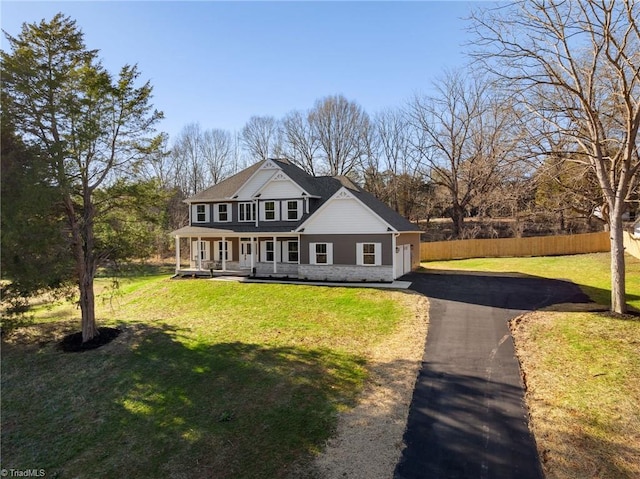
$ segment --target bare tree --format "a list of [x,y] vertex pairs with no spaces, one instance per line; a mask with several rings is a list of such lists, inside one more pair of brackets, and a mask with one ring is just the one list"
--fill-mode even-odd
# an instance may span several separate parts
[[234,172],[232,157],[233,157],[233,143],[231,135],[228,131],[217,129],[213,129],[204,131],[201,141],[202,154],[209,183],[216,184]]
[[317,101],[309,116],[309,120],[319,142],[321,158],[327,171],[322,172],[333,176],[350,174],[359,166],[369,150],[368,138],[370,126],[370,121],[368,115],[357,103],[349,101],[342,95],[326,97]]
[[304,170],[311,175],[316,176],[322,168],[318,163],[319,159],[318,151],[320,147],[319,141],[310,119],[310,112],[293,111],[286,115],[282,122],[285,156],[289,158]]
[[420,191],[415,191],[416,186],[421,190],[419,186],[423,183],[420,168],[419,156],[412,144],[410,136],[410,118],[402,111],[398,109],[387,109],[380,112],[375,116],[373,124],[374,125],[376,150],[375,155],[378,159],[379,165],[378,169],[387,172],[389,182],[386,193],[388,204],[401,214],[408,216],[412,209],[406,200],[412,199],[417,200],[420,195]]
[[190,123],[183,128],[174,142],[172,150],[173,170],[175,177],[175,184],[183,191],[186,196],[192,195],[208,186],[203,151],[203,131],[198,123]]
[[274,117],[266,116],[252,116],[242,130],[242,141],[245,149],[254,160],[263,160],[278,156],[283,151],[280,145],[279,128],[278,122]]
[[489,87],[489,82],[479,78],[467,79],[459,72],[449,72],[444,78],[435,83],[437,94],[430,97],[415,97],[409,106],[409,112],[414,130],[414,146],[419,153],[426,168],[427,174],[433,183],[446,188],[450,196],[450,215],[453,222],[454,236],[461,237],[465,213],[475,200],[495,188],[507,172],[512,160],[512,146],[509,133],[512,110],[495,96]]
[[[562,155],[565,160],[585,164],[595,173],[604,198],[611,239],[611,310],[618,313],[626,312],[625,269],[622,216],[632,195],[639,186],[640,154],[637,141],[640,124],[640,3],[633,0],[532,0],[516,2],[504,7],[478,11],[473,17],[477,43],[483,50],[474,53],[490,71],[498,75],[534,117],[547,126],[548,134],[566,137],[574,147],[570,155]],[[555,143],[548,141],[549,148]]]

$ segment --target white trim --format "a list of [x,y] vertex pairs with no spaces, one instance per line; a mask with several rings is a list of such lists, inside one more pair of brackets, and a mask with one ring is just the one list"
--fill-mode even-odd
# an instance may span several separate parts
[[[214,211],[214,222],[218,223],[222,223],[231,222],[233,217],[232,207],[232,203],[216,203],[213,205]],[[226,220],[220,220],[220,206],[224,206],[222,205],[226,206],[226,210],[227,218]]]
[[[376,242],[361,242],[356,244],[356,264],[359,266],[380,266],[382,263],[381,252],[382,254],[382,243]],[[374,264],[364,262],[364,244],[369,245],[374,245]],[[393,251],[395,255],[395,248]]]
[[[238,222],[243,223],[247,223],[254,222],[257,218],[257,207],[255,201],[242,201],[237,203]],[[245,219],[242,219],[241,210],[245,209]],[[248,210],[250,214],[250,219],[247,219],[247,214],[246,216],[247,210],[246,206],[249,206]]]
[[[210,220],[210,204],[204,203],[195,203],[191,205],[190,212],[191,214],[191,209],[193,209],[192,223],[208,223]],[[203,214],[204,212],[204,220],[198,220],[199,216],[198,207],[203,207],[204,209]]]
[[[214,258],[216,262],[221,261],[219,262],[225,263],[228,261],[232,261],[233,255],[232,256],[233,243],[229,240],[224,237],[223,238],[215,241],[215,249],[214,247],[215,254]],[[226,249],[226,256],[221,254],[223,249]],[[222,245],[223,241],[225,244],[224,246]]]
[[[280,170],[275,172],[253,195],[254,197],[258,197],[269,184],[274,181],[288,181],[295,185],[296,187],[300,189],[300,199],[304,196],[311,197],[311,196],[318,197],[309,194],[309,192],[302,187],[296,182],[279,167],[276,167]],[[258,171],[263,168],[261,167]]]
[[[310,249],[309,250],[309,264],[314,265],[333,265],[333,243],[329,242],[315,242],[309,244]],[[317,256],[316,245],[326,245],[326,249],[327,263],[319,263],[315,260],[317,260]]]
[[271,160],[263,160],[264,164],[257,168],[254,172],[233,194],[228,197],[232,199],[238,197],[241,190],[256,176],[262,171],[268,169],[276,169],[281,170],[281,168]]
[[[258,203],[263,206],[260,208],[260,220],[263,221],[270,222],[275,221],[279,221],[280,217],[281,201],[277,200],[264,200]],[[266,219],[266,203],[274,203],[274,219]]]
[[[299,239],[290,239],[292,240],[283,241],[283,262],[293,264],[300,264],[300,244]],[[289,256],[290,250],[289,252],[289,247],[292,243],[297,245],[297,261],[291,261]]]
[[[297,221],[303,216],[303,212],[302,208],[303,208],[302,200],[298,199],[287,199],[282,201],[285,219],[284,217],[282,221]],[[289,218],[289,205],[290,201],[292,203],[296,202],[296,214],[297,212],[296,218]]]

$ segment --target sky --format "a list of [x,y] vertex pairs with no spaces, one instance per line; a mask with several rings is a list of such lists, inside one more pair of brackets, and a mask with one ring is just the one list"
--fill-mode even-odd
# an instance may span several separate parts
[[[442,76],[446,70],[463,67],[468,61],[464,46],[469,40],[465,18],[476,3],[459,1],[359,2],[211,1],[48,1],[1,1],[0,6],[0,23],[4,31],[13,36],[18,34],[23,23],[49,21],[58,11],[74,19],[84,34],[86,47],[98,50],[103,64],[115,75],[124,64],[138,64],[142,80],[149,80],[154,88],[153,105],[166,115],[157,128],[174,139],[185,125],[198,122],[203,129],[218,128],[238,133],[251,116],[272,116],[279,119],[292,110],[308,110],[322,97],[339,94],[357,103],[370,115],[387,108],[402,107],[412,96],[429,92],[433,81]],[[4,51],[9,47],[3,34],[0,44]]]

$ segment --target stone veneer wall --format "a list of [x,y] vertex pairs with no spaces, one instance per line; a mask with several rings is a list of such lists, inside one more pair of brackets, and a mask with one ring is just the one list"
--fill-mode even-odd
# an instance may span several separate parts
[[386,266],[366,266],[344,265],[299,265],[298,272],[298,277],[302,279],[318,281],[340,281],[359,282],[363,281],[374,282],[393,282],[393,267],[388,265]]
[[255,265],[256,271],[256,276],[269,277],[269,276],[276,277],[282,277],[286,276],[291,277],[298,277],[299,275],[298,270],[299,266],[298,264],[284,263],[277,263],[277,273],[273,273],[273,263],[269,262],[268,263],[260,262]]

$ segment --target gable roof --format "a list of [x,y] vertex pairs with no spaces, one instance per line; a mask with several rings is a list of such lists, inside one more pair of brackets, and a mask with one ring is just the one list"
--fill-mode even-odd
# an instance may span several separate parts
[[312,176],[286,159],[271,159],[260,161],[240,172],[201,192],[185,200],[188,203],[211,201],[220,201],[229,200],[267,161],[272,162],[282,170],[289,178],[300,186],[303,190],[320,199],[315,212],[342,188],[346,188],[360,201],[394,229],[399,232],[420,231],[418,227],[396,212],[384,203],[345,176],[322,176],[318,177]]
[[254,174],[264,163],[266,159],[256,163],[234,175],[186,199],[185,202],[190,203],[208,201],[217,201],[230,199]]

